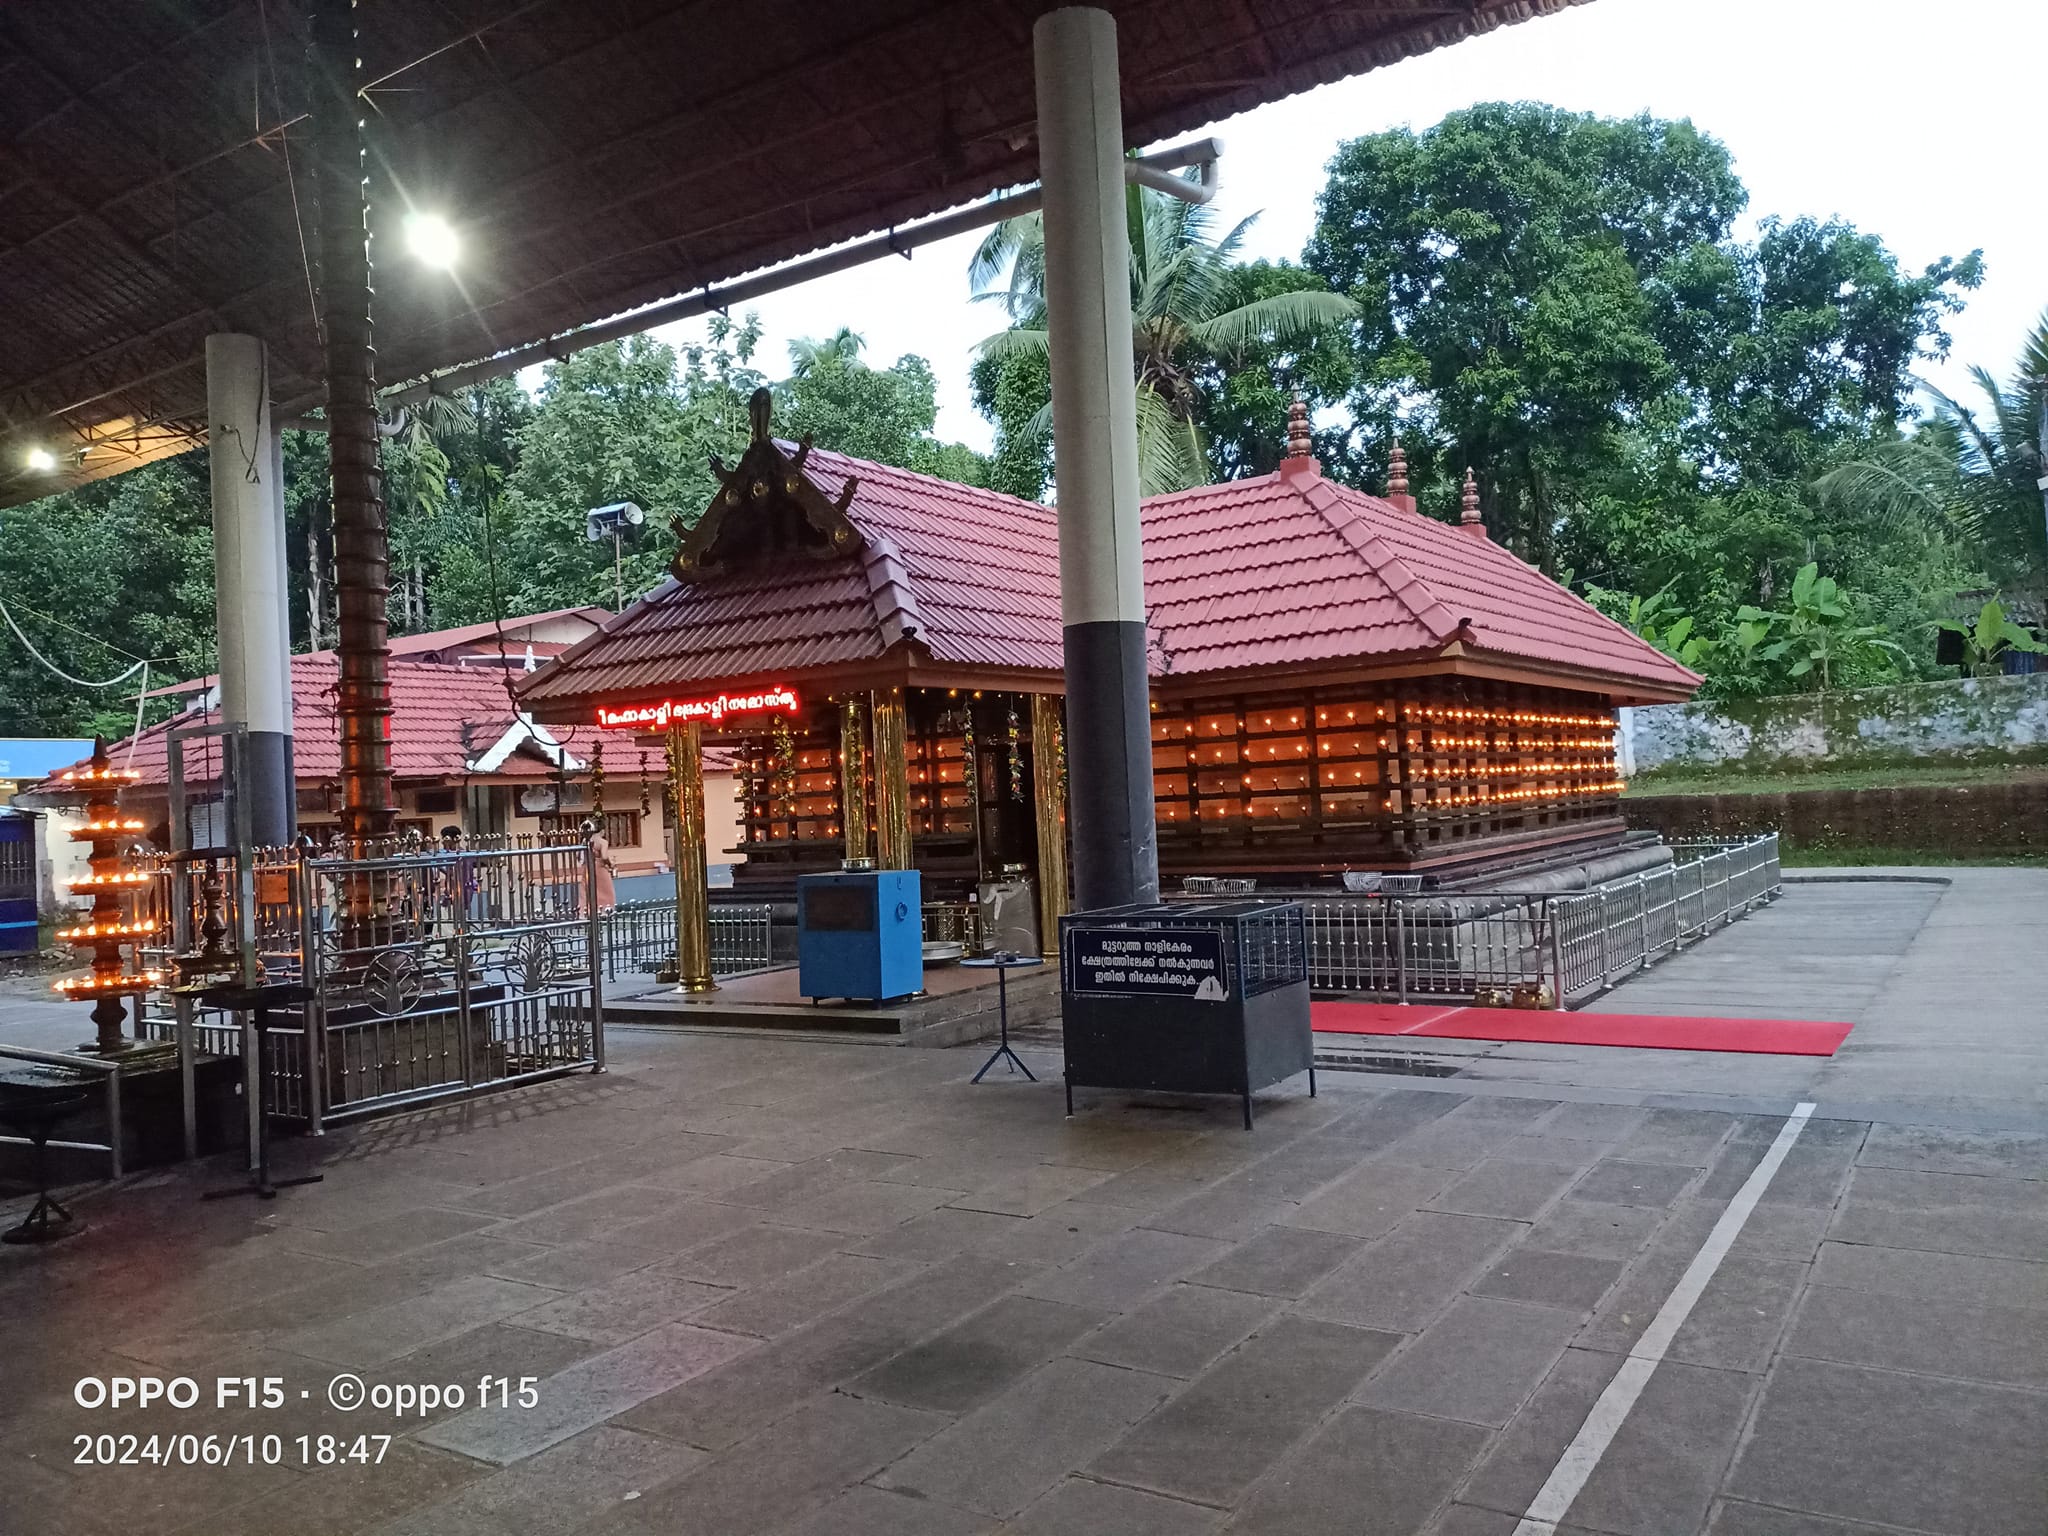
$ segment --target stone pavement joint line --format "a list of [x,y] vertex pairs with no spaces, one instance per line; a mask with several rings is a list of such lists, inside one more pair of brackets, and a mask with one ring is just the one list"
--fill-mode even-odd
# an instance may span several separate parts
[[1599,1399],[1516,1529],[1513,1536],[1552,1536],[1608,1449],[1781,1165],[1804,1130],[1817,1105],[1803,1101],[1783,1125],[1773,1143],[1715,1225],[1701,1249]]

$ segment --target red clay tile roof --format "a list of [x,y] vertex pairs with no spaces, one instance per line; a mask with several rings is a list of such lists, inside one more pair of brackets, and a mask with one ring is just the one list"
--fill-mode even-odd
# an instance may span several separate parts
[[1154,642],[1154,671],[1172,675],[1440,652],[1469,618],[1465,650],[1602,674],[1684,694],[1698,686],[1699,677],[1492,541],[1322,478],[1309,463],[1295,461],[1274,474],[1154,498],[1143,505],[1147,601]]
[[938,660],[967,665],[1057,671],[1063,666],[1055,514],[1035,503],[814,448],[804,462],[805,473],[828,499],[836,501],[848,476],[858,477],[857,491],[846,512],[867,545],[851,555],[731,571],[685,583],[666,581],[563,657],[520,682],[521,699],[534,703],[715,685],[875,659],[901,640],[913,639]]
[[[1311,461],[1296,461],[1276,473],[1151,499],[1142,508],[1153,674],[1164,676],[1437,655],[1456,639],[1471,653],[1587,673],[1661,697],[1689,694],[1699,678],[1493,542],[1321,478]],[[1056,514],[1039,505],[824,451],[811,451],[804,469],[833,501],[849,474],[859,482],[845,513],[868,547],[840,558],[737,570],[688,583],[666,582],[594,635],[517,684],[522,699],[536,706],[739,683],[877,658],[908,633],[942,662],[1056,672],[1062,667]]]
[[[390,742],[393,775],[400,780],[464,778],[468,761],[481,756],[503,737],[516,718],[500,674],[445,664],[392,661],[390,675],[394,710]],[[339,666],[329,653],[292,657],[294,775],[302,782],[332,779],[341,771],[335,697]],[[168,781],[168,732],[173,726],[209,722],[215,714],[182,713],[142,731],[131,762],[147,785]],[[546,777],[554,771],[551,764],[531,752],[514,751],[490,777]],[[214,776],[211,743],[187,742],[184,770],[189,781],[206,782]],[[551,732],[559,740],[568,734],[571,756],[582,758],[595,731],[569,733],[558,727]],[[117,766],[130,766],[126,739],[109,748]]]

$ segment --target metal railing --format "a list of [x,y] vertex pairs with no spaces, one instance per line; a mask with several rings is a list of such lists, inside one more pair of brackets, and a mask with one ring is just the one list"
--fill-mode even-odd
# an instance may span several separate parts
[[307,861],[301,943],[314,993],[303,1033],[273,1029],[268,1073],[279,1113],[326,1121],[580,1068],[602,1068],[602,919],[595,906],[595,864],[587,846],[435,851],[373,859]]
[[[606,979],[650,973],[673,966],[675,955],[675,902],[667,899],[620,904],[603,915],[603,962]],[[731,975],[768,968],[772,963],[771,906],[765,903],[719,903],[709,907],[712,970],[714,975]]]
[[[106,1142],[85,1142],[52,1137],[46,1142],[47,1148],[104,1153],[108,1158],[108,1178],[120,1179],[124,1171],[124,1138],[120,1063],[98,1057],[45,1051],[14,1045],[0,1044],[0,1059],[15,1060],[64,1069],[80,1076],[80,1087],[86,1087],[84,1076],[97,1072],[101,1077],[104,1112],[108,1128]],[[0,1133],[0,1144],[31,1146],[30,1138]]]
[[[294,850],[266,850],[255,859],[257,949],[267,980],[306,980],[315,997],[289,1022],[274,1018],[265,1036],[262,1082],[269,1112],[319,1128],[323,1123],[602,1064],[603,923],[595,908],[595,862],[584,844],[443,847],[411,840],[370,859],[302,857]],[[181,1010],[200,1054],[240,1056],[245,1038],[236,1018],[166,992],[142,999],[138,1033],[156,1039],[176,1038]],[[148,907],[166,938],[194,931],[192,914],[175,912],[175,886],[165,870],[150,888]],[[169,960],[166,946],[151,952],[152,964]]]
[[1315,989],[1401,1002],[1424,1000],[1467,1001],[1497,995],[1548,999],[1561,1006],[1577,1002],[1657,962],[1780,893],[1778,837],[1770,834],[1739,843],[1674,844],[1676,863],[1585,891],[1548,894],[1463,892],[1457,894],[1305,898],[1311,984]]

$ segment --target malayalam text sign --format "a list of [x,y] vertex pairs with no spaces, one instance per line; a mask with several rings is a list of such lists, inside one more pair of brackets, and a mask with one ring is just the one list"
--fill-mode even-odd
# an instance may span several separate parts
[[1181,998],[1200,1001],[1225,1001],[1229,995],[1223,933],[1199,928],[1075,928],[1069,930],[1072,958],[1069,981],[1076,994]]
[[718,695],[692,700],[670,700],[619,707],[598,707],[597,724],[604,729],[660,730],[694,721],[721,724],[728,715],[774,711],[799,712],[799,701],[793,689],[781,687],[751,693]]

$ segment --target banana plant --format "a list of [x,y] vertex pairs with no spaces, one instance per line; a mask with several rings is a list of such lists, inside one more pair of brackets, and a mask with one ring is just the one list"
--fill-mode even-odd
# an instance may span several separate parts
[[2009,652],[2048,653],[2048,646],[2009,618],[2000,600],[1995,596],[1982,604],[1974,620],[1940,620],[1935,627],[1962,636],[1965,667],[1972,676],[1999,671],[2004,654]]
[[1882,626],[1853,623],[1853,615],[1834,577],[1820,575],[1816,561],[1801,567],[1791,587],[1789,609],[1770,612],[1747,604],[1737,611],[1736,641],[1741,650],[1765,662],[1786,664],[1786,674],[1793,679],[1815,677],[1822,693],[1832,686],[1834,673],[1844,664],[1867,658],[1874,650],[1902,654],[1904,649],[1886,637]]

